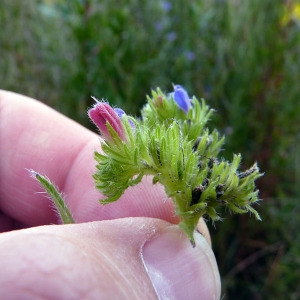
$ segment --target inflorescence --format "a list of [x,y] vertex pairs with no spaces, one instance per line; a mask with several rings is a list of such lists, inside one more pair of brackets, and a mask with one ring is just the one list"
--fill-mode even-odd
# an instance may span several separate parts
[[190,98],[184,88],[179,85],[175,85],[173,94],[165,94],[159,89],[152,91],[151,97],[147,96],[147,103],[141,111],[141,120],[127,115],[121,108],[113,108],[106,102],[95,99],[96,103],[88,112],[89,116],[98,128],[103,139],[102,146],[103,155],[95,151],[95,158],[97,162],[97,169],[94,177],[96,188],[106,196],[100,203],[105,204],[118,200],[127,188],[138,184],[145,175],[153,175],[153,184],[159,183],[164,186],[167,196],[173,199],[176,214],[180,217],[180,226],[189,238],[194,247],[195,243],[193,233],[201,216],[207,216],[214,221],[222,219],[218,213],[218,207],[224,205],[231,211],[235,213],[253,213],[257,219],[261,218],[252,205],[259,201],[258,191],[255,187],[255,180],[262,176],[256,164],[246,171],[239,171],[241,155],[234,155],[231,162],[218,157],[225,138],[219,134],[217,130],[210,131],[206,125],[213,112],[206,104],[204,100],[198,101],[195,97]]

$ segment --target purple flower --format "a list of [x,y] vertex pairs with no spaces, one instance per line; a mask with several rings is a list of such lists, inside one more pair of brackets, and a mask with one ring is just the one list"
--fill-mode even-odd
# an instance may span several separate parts
[[187,114],[189,110],[191,107],[191,102],[189,97],[186,91],[182,86],[178,85],[174,85],[174,91],[173,96],[175,101],[179,107],[181,109]]
[[117,112],[107,103],[98,101],[96,98],[92,97],[96,102],[94,106],[90,109],[89,108],[88,114],[90,118],[98,128],[100,131],[102,136],[106,139],[112,142],[112,138],[107,127],[107,123],[111,124],[110,125],[118,135],[123,141],[127,141],[127,136],[123,123],[122,123],[118,113],[120,113],[121,109]]

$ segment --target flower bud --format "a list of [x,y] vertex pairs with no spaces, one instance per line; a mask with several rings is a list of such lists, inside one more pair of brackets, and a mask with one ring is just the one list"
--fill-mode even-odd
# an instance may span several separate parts
[[89,108],[88,114],[90,118],[100,131],[100,132],[104,139],[111,141],[112,139],[107,126],[108,122],[110,125],[120,138],[121,140],[126,141],[127,137],[124,126],[120,118],[118,111],[116,111],[107,103],[98,101],[95,97],[92,98],[97,101],[94,106],[90,110]]
[[174,85],[174,92],[173,96],[175,101],[179,107],[181,109],[187,114],[189,110],[191,107],[191,102],[189,97],[186,91],[182,86],[178,85]]

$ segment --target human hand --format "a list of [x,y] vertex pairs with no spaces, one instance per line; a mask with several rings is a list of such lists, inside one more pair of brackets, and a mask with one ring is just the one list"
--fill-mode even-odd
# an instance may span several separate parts
[[[2,91],[0,95],[0,231],[5,232],[0,235],[0,290],[4,299],[20,297],[24,298],[99,299],[153,299],[159,297],[163,299],[220,299],[220,279],[205,223],[201,222],[198,229],[204,235],[196,234],[196,247],[192,248],[189,241],[176,225],[179,220],[173,215],[173,203],[166,196],[162,187],[158,185],[152,185],[151,179],[147,178],[139,185],[127,191],[118,202],[103,206],[97,202],[101,196],[95,188],[92,177],[95,167],[93,152],[101,147],[98,136],[39,102],[20,95]],[[67,225],[48,225],[60,223],[49,201],[43,194],[36,181],[30,178],[26,169],[33,169],[50,178],[64,194],[69,207],[77,224]]]

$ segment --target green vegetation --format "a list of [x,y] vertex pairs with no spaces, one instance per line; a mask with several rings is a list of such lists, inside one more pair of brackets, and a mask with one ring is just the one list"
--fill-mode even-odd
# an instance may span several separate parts
[[209,105],[218,110],[210,126],[222,128],[226,134],[226,149],[220,154],[229,160],[234,152],[242,152],[244,165],[240,168],[245,169],[256,160],[265,176],[257,182],[263,201],[258,209],[264,222],[259,222],[248,216],[232,216],[211,228],[214,248],[223,280],[223,293],[226,299],[298,299],[300,295],[300,238],[297,230],[300,225],[300,134],[300,2],[295,0],[278,1],[270,0],[240,1],[236,0],[160,1],[148,1],[128,0],[122,2],[114,0],[76,0],[72,1],[54,0],[43,0],[20,1],[2,0],[0,12],[0,52],[0,87],[37,98],[83,124],[89,126],[86,110],[93,101],[90,96],[103,97],[132,115],[136,115],[145,102],[145,95],[158,86],[164,91],[170,91],[172,82],[184,86],[187,91],[198,98],[204,97]]

